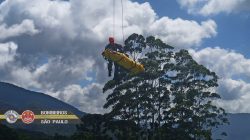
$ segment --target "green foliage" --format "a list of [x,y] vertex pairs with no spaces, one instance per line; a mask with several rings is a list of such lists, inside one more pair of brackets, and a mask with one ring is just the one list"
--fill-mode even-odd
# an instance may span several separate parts
[[138,129],[135,123],[131,121],[115,120],[106,115],[94,114],[87,114],[89,115],[85,115],[82,119],[83,124],[79,125],[77,128],[77,133],[72,136],[72,140],[111,140],[115,138],[121,140],[137,140],[136,133]]
[[19,140],[19,138],[17,132],[1,124],[0,125],[0,140]]
[[4,125],[0,124],[0,140],[71,140],[72,138],[67,136],[63,136],[58,134],[56,134],[53,136],[49,136],[45,134],[40,132],[30,131],[23,129],[16,129],[10,128]]
[[136,124],[139,129],[137,135],[138,138],[158,139],[211,139],[212,132],[212,128],[228,123],[225,111],[221,108],[214,105],[213,101],[221,98],[218,94],[214,92],[216,87],[218,86],[217,82],[218,78],[217,75],[195,61],[189,54],[187,50],[181,50],[177,51],[172,47],[168,45],[152,36],[145,38],[141,35],[133,34],[125,41],[125,50],[133,59],[138,61],[143,64],[145,68],[145,72],[141,74],[133,76],[125,76],[118,81],[108,81],[105,85],[103,91],[105,92],[109,90],[112,92],[107,96],[107,101],[103,108],[111,108],[111,111],[108,115],[118,120],[123,120],[133,122]]

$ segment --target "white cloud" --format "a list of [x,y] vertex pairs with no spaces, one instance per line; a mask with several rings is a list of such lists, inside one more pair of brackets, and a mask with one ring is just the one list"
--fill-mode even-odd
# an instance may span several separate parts
[[29,35],[33,35],[38,33],[39,32],[36,28],[35,30],[34,24],[32,20],[25,19],[25,20],[21,21],[23,22],[19,24],[15,24],[10,27],[6,27],[8,26],[4,23],[0,25],[0,40],[2,40],[13,37],[16,37],[24,34]]
[[231,50],[228,50],[217,47],[213,48],[208,47],[199,51],[190,50],[190,53],[193,55],[194,59],[198,61],[199,63],[204,64],[209,68],[216,72],[217,74],[223,78],[229,78],[235,76],[233,77],[244,75],[244,77],[249,78],[250,80],[250,59],[245,58],[242,54],[235,52]]
[[6,81],[9,82],[16,84],[25,88],[41,88],[40,82],[39,84],[36,79],[37,77],[38,76],[34,74],[30,69],[31,68],[23,67],[17,67],[13,66],[11,70],[9,75],[9,79]]
[[14,60],[14,58],[16,55],[16,51],[18,47],[14,42],[9,42],[7,43],[0,43],[0,69],[2,69],[5,64]]
[[219,86],[218,91],[222,97],[223,100],[237,100],[242,96],[248,93],[247,89],[249,88],[249,84],[241,80],[235,80],[228,78],[221,78],[219,81]]
[[[129,1],[125,1],[124,21],[124,28],[125,38],[134,32],[145,35],[154,35],[160,38],[167,43],[180,48],[189,48],[196,47],[200,45],[203,39],[215,37],[217,33],[216,31],[217,27],[216,23],[212,20],[202,21],[204,22],[199,23],[195,21],[182,19],[180,18],[172,19],[168,17],[163,17],[159,18],[152,8],[148,2],[141,4],[134,2]],[[112,11],[106,12],[106,16],[101,17],[103,18],[98,22],[95,21],[99,21],[95,19],[94,20],[96,23],[92,26],[94,33],[96,33],[100,39],[104,40],[106,36],[112,35],[113,30],[112,29],[113,24],[112,17]],[[121,7],[118,3],[116,9],[115,34],[117,39],[120,43],[122,39]],[[88,19],[88,20],[92,21],[93,19]],[[101,11],[106,11],[102,9]]]
[[245,58],[242,54],[235,52],[231,50],[222,49],[222,48],[217,47],[215,48],[206,48],[199,51],[190,50],[190,52],[193,57],[198,63],[202,64],[211,70],[217,73],[219,77],[219,83],[218,92],[223,99],[216,103],[223,107],[229,112],[235,112],[233,113],[242,112],[250,112],[250,105],[249,101],[250,97],[250,59]]
[[199,46],[204,38],[210,38],[216,35],[217,34],[216,30],[217,26],[215,22],[213,20],[209,20],[205,21],[200,24],[195,21],[184,20],[179,18],[177,19],[172,19],[165,17],[154,22],[150,27],[148,34],[152,34],[162,39],[166,42],[172,45],[182,48],[188,48],[196,46]]
[[224,99],[217,102],[216,103],[222,107],[227,109],[230,113],[249,113],[250,111],[250,106],[249,102],[250,98],[250,83],[245,82],[241,80],[223,79],[220,83],[221,87],[219,90],[219,92],[223,95],[221,96],[225,98]]
[[235,13],[244,10],[250,10],[250,4],[249,0],[224,0],[226,1],[220,0],[177,0],[182,7],[187,8],[189,13],[196,14],[200,14],[205,16],[218,14],[221,13]]
[[[16,84],[26,88],[32,88],[39,89],[42,91],[48,91],[50,92],[57,91],[64,87],[73,83],[78,83],[76,82],[83,80],[90,81],[93,79],[88,76],[88,72],[89,72],[93,71],[89,68],[92,68],[94,63],[94,62],[90,60],[86,60],[75,62],[76,63],[67,64],[60,58],[51,58],[48,62],[34,68],[33,67],[25,66],[21,66],[20,64],[16,63],[7,63],[8,65],[8,74],[4,80],[4,81]],[[4,69],[0,69],[0,72],[6,70]]]
[[74,59],[69,61],[76,61],[74,62],[66,62],[61,58],[52,58],[46,65],[45,63],[45,67],[39,69],[39,67],[35,72],[35,74],[38,74],[37,80],[42,84],[45,89],[50,89],[51,91],[55,91],[59,90],[64,87],[73,83],[77,83],[77,82],[85,80],[86,81],[91,80],[88,75],[88,72],[91,72],[94,64],[94,60],[84,59],[86,60],[76,60]]
[[103,113],[108,111],[102,108],[105,102],[106,98],[106,94],[104,94],[102,93],[102,89],[103,85],[94,83],[91,84],[83,88],[79,85],[70,85],[64,88],[63,91],[59,91],[59,97],[60,99],[65,101],[70,104],[75,106],[85,112],[90,113]]

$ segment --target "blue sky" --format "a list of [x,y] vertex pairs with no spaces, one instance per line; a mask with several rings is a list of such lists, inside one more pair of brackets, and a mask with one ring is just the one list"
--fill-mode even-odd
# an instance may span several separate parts
[[173,0],[135,0],[136,1],[140,3],[147,2],[149,2],[153,8],[160,17],[165,16],[167,16],[173,18],[183,18],[183,19],[199,21],[200,22],[207,19],[214,19],[217,24],[217,32],[218,32],[217,36],[211,39],[205,39],[203,42],[202,47],[212,47],[219,46],[223,48],[235,50],[237,52],[244,54],[245,57],[250,58],[250,12],[248,11],[229,14],[225,13],[221,13],[217,15],[205,16],[204,16],[197,14],[188,14],[186,10],[183,8],[181,8],[177,1]]

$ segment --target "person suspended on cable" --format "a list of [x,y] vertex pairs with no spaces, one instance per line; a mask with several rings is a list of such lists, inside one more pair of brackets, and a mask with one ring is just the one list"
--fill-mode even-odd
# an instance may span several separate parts
[[[122,71],[122,69],[119,65],[110,60],[108,60],[108,74],[110,78],[111,76],[113,66],[113,62],[114,64],[115,69],[114,72],[114,80],[120,79],[119,78],[119,76]],[[114,39],[113,37],[109,37],[109,43],[110,44],[106,45],[105,49],[108,49],[113,51],[122,53],[124,52],[123,49],[122,45],[118,44],[116,44]]]
[[[105,46],[105,50],[102,53],[103,57],[108,61],[108,73],[109,77],[111,77],[113,64],[114,62],[115,68],[114,74],[114,78],[113,80],[117,82],[118,81],[122,80],[122,77],[126,77],[126,75],[130,75],[130,76],[139,74],[145,71],[144,66],[135,60],[129,57],[129,55],[124,52],[128,52],[120,44],[116,44],[115,41],[114,37],[111,37],[109,37],[109,44]],[[115,0],[113,2],[113,36],[114,36],[115,32]],[[125,42],[124,37],[124,32],[123,27],[124,29],[123,20],[123,1],[121,0],[122,10],[122,27],[123,42]]]

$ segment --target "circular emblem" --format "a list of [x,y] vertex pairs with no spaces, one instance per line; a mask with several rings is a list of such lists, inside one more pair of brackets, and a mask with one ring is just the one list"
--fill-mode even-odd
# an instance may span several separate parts
[[7,122],[12,124],[16,122],[19,117],[19,115],[16,111],[12,110],[7,111],[4,115],[5,117]]
[[29,110],[27,110],[23,112],[21,116],[21,118],[23,122],[24,123],[29,124],[33,122],[35,118],[35,114],[31,111]]

